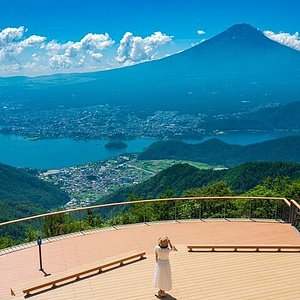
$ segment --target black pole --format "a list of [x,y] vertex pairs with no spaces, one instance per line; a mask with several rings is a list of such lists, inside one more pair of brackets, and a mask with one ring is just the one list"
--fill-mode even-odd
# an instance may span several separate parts
[[38,244],[39,248],[39,255],[40,269],[38,270],[42,271],[43,270],[42,263],[42,257],[41,248],[41,244]]
[[48,276],[52,274],[48,273],[46,273],[43,268],[42,263],[42,248],[41,250],[42,240],[40,233],[37,238],[37,243],[39,250],[39,261],[40,267],[39,271],[43,272],[44,274],[44,276]]

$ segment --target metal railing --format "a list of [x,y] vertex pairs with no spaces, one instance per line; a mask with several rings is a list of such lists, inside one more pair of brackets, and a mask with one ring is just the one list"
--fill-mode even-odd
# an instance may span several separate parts
[[[300,206],[295,200],[291,200],[281,197],[259,197],[237,196],[224,196],[220,197],[190,197],[159,199],[141,200],[104,204],[58,211],[27,217],[21,219],[8,221],[0,223],[0,237],[14,237],[18,234],[18,230],[27,230],[31,228],[33,233],[27,237],[27,241],[34,240],[36,236],[35,231],[43,232],[44,237],[45,237],[90,229],[96,227],[111,226],[123,224],[171,220],[177,221],[181,219],[208,219],[213,218],[232,219],[236,218],[251,219],[271,219],[289,223],[294,226],[299,226],[299,218]],[[45,226],[57,226],[58,224],[62,225],[54,231],[46,231]],[[105,219],[100,222],[89,222],[96,216],[100,216]],[[63,226],[64,222],[68,223],[69,227]],[[19,229],[22,223],[24,228]]]
[[[146,204],[158,202],[166,202],[189,201],[204,201],[208,200],[213,201],[220,200],[224,201],[225,200],[268,200],[283,201],[286,205],[290,207],[290,201],[285,198],[279,197],[260,197],[238,196],[222,196],[218,197],[190,197],[172,198],[156,199],[142,200],[128,201],[113,203],[97,205],[93,206],[81,207],[65,210],[58,211],[47,213],[37,215],[4,222],[0,223],[0,227],[1,227],[26,221],[30,221],[36,219],[40,219],[45,217],[58,215],[77,212],[84,211],[107,208],[112,207],[117,207],[131,205],[142,204]],[[295,203],[299,206],[297,202],[293,200],[290,200]],[[250,219],[251,217],[251,211],[250,213]]]
[[291,200],[290,203],[289,221],[289,224],[290,222],[292,226],[298,227],[300,222],[300,206],[295,200]]

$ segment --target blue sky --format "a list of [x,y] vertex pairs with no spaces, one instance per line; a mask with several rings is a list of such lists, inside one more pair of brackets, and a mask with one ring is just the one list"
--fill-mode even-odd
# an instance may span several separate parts
[[299,16],[300,0],[246,1],[236,0],[230,1],[212,0],[184,1],[172,0],[133,1],[59,0],[0,0],[1,7],[0,16],[0,76],[23,75],[34,75],[65,72],[78,72],[91,71],[124,66],[169,55],[189,47],[204,39],[210,38],[234,24],[241,23],[248,23],[264,31],[268,31],[268,36],[297,49],[300,36],[294,34],[300,31],[300,20]]

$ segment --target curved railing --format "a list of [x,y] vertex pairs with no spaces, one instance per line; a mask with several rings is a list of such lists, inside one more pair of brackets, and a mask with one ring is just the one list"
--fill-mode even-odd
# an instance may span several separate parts
[[[160,199],[138,200],[89,206],[47,213],[4,222],[0,224],[0,237],[11,234],[4,229],[14,227],[13,233],[20,224],[29,223],[33,224],[32,228],[41,232],[43,224],[52,218],[54,223],[59,222],[56,218],[61,218],[72,215],[73,219],[75,225],[67,232],[60,228],[57,232],[49,230],[44,237],[84,230],[87,228],[82,228],[82,220],[88,216],[95,216],[103,215],[103,211],[106,211],[105,221],[102,225],[97,224],[93,227],[100,227],[122,224],[168,220],[193,219],[223,218],[224,219],[230,218],[267,219],[274,219],[290,223],[295,226],[297,226],[300,209],[300,205],[294,200],[289,200],[283,197],[265,197],[243,196],[215,196],[211,197],[189,197]],[[35,240],[33,236],[27,239]]]
[[[168,202],[173,201],[171,202],[180,201],[198,201],[203,200],[201,201],[210,200],[210,201],[217,200],[270,200],[283,201],[288,206],[290,206],[290,201],[285,198],[281,197],[259,197],[237,196],[220,196],[216,197],[190,197],[172,198],[156,199],[142,200],[128,201],[113,203],[97,205],[84,207],[80,207],[71,209],[47,213],[37,215],[18,219],[0,223],[0,227],[26,221],[43,218],[48,216],[52,216],[69,213],[92,210],[96,209],[100,209],[112,207],[125,206],[136,204],[147,204],[157,202]],[[292,200],[294,202],[299,206],[299,205],[296,201]]]

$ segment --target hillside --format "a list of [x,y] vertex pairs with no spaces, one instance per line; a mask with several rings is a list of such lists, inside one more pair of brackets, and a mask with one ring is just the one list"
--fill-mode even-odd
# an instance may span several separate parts
[[131,195],[145,199],[156,198],[170,190],[178,197],[186,190],[194,188],[200,188],[218,181],[226,181],[230,188],[237,193],[242,193],[247,191],[259,184],[267,177],[288,176],[293,179],[300,178],[300,164],[285,163],[279,162],[261,162],[259,163],[246,163],[230,169],[224,170],[215,170],[211,169],[205,170],[201,170],[188,164],[178,164],[161,171],[160,173],[144,182],[127,188],[122,188],[105,198],[105,202],[111,203],[124,201]]
[[290,137],[280,138],[259,143],[244,146],[227,144],[217,139],[211,139],[198,144],[188,144],[178,141],[164,141],[156,142],[151,145],[143,152],[139,155],[139,159],[171,159],[197,161],[209,164],[219,164],[227,166],[232,166],[251,161],[278,161],[300,163],[300,136],[288,136]]
[[220,118],[209,118],[205,123],[201,124],[201,127],[209,131],[216,131],[214,130],[223,131],[250,131],[248,130],[257,131],[292,130],[300,130],[300,101],[296,101],[286,104],[282,105],[277,105],[274,107],[261,108],[256,111],[252,111],[246,112],[232,116],[232,115],[226,117]]
[[194,113],[200,112],[209,114],[231,112],[239,110],[247,110],[261,104],[274,103],[287,103],[299,100],[300,94],[300,52],[277,43],[269,39],[260,31],[248,24],[239,24],[231,27],[216,36],[180,53],[158,60],[123,68],[92,73],[43,76],[32,78],[26,77],[0,78],[1,92],[2,99],[6,101],[10,99],[22,102],[27,106],[54,108],[61,104],[70,107],[103,104],[131,105],[138,110],[176,110]]
[[[0,164],[0,208],[2,212],[0,219],[0,222],[5,220],[22,217],[35,214],[35,213],[47,210],[51,208],[56,208],[69,200],[69,196],[63,192],[57,187],[50,183],[41,180],[23,170],[2,164]],[[11,209],[12,205],[14,209]]]
[[294,101],[296,102],[289,103],[285,105],[281,105],[277,107],[270,108],[261,110],[245,118],[246,122],[250,118],[262,122],[268,126],[273,129],[300,129],[300,101]]

